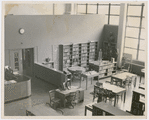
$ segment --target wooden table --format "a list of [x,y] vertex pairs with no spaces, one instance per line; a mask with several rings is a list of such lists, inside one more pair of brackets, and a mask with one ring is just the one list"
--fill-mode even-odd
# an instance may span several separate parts
[[89,68],[90,70],[94,70],[98,72],[99,72],[99,61],[89,61]]
[[107,83],[103,83],[103,88],[109,90],[113,90],[111,91],[115,94],[114,107],[116,105],[116,101],[117,95],[122,94],[124,94],[124,102],[125,104],[126,91],[126,89],[124,88],[122,88],[118,86]]
[[50,107],[45,105],[46,104],[38,104],[40,105],[36,105],[32,107],[27,108],[26,112],[26,116],[61,116],[63,115],[59,113],[55,110]]
[[106,115],[117,116],[133,116],[133,115],[122,110],[112,106],[113,105],[110,105],[104,102],[99,102],[101,103],[97,103],[93,105],[93,113],[92,111],[93,116],[104,115],[103,113],[105,113],[105,117]]
[[[72,88],[69,90],[64,90],[62,91],[58,89],[56,91],[56,97],[60,99],[61,99],[61,105],[62,107],[66,107],[66,103],[65,99],[68,95],[69,97],[70,92],[77,92],[77,97],[78,97],[77,100],[80,101],[84,101],[84,90],[81,88],[77,88],[79,89],[75,88],[77,89]],[[78,95],[78,94],[79,94],[80,95]]]
[[137,76],[138,75],[134,74],[128,72],[124,72],[122,73],[118,73],[114,75],[111,76],[111,81],[112,83],[114,78],[115,79],[119,81],[121,86],[122,86],[123,81],[126,81],[124,80],[128,77],[127,76],[131,77],[135,77],[134,82],[134,87],[136,87],[136,84]]
[[139,88],[145,90],[145,84],[141,84],[140,83]]
[[[83,73],[87,70],[83,67],[78,66],[75,66],[67,68],[70,73],[71,71],[72,77],[71,79],[74,80],[74,75],[76,71],[81,71]],[[79,85],[80,83],[80,88],[81,86],[81,78],[79,82],[80,82]]]
[[70,71],[73,75],[74,72],[78,70],[79,71],[85,72],[87,70],[83,67],[78,66],[75,66],[67,68],[69,72]]
[[82,73],[82,77],[86,79],[86,89],[87,91],[88,82],[89,77],[91,79],[91,83],[92,85],[93,78],[99,75],[100,74],[95,71],[88,71],[90,72],[86,72]]

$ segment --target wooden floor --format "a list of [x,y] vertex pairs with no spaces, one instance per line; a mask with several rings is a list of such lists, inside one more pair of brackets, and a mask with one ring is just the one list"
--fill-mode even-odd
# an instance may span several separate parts
[[[34,78],[33,77],[31,84],[32,93],[31,97],[20,100],[19,100],[4,104],[4,115],[7,116],[25,116],[26,114],[26,108],[30,107],[33,105],[40,103],[45,103],[50,100],[49,99],[48,91],[53,89],[57,89],[54,86],[48,83],[38,79]],[[90,84],[90,80],[88,84],[88,89],[84,91],[84,101],[85,102],[79,103],[74,107],[74,109],[65,108],[63,109],[65,117],[66,116],[84,116],[84,111],[85,105],[89,104],[93,102],[93,95],[91,94],[93,91],[93,87],[96,83],[98,81],[94,80],[93,81],[92,85]],[[138,89],[139,83],[139,76],[137,79],[137,83],[136,88],[135,88],[132,86],[128,89],[127,87],[126,92],[126,101],[127,102],[123,103],[120,98],[118,102],[115,106],[125,111],[127,110],[130,111],[131,104],[132,98],[132,91],[133,89]],[[80,84],[76,81],[73,81],[72,84],[72,86],[77,86]],[[82,81],[82,85],[81,87],[85,89],[86,85],[86,81]],[[112,79],[110,78],[106,78],[101,80],[99,81],[106,81]],[[89,112],[87,112],[87,116],[91,116],[92,114]],[[107,103],[112,105],[115,103]],[[96,98],[94,102],[97,102],[97,100]]]

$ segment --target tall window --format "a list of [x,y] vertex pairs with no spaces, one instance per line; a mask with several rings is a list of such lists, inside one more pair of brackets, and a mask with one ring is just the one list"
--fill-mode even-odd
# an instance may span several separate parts
[[119,18],[120,8],[120,4],[110,4],[112,3],[106,4],[98,4],[100,3],[93,4],[89,4],[85,3],[87,4],[77,4],[77,14],[105,14],[105,24],[119,25]]
[[127,4],[127,8],[126,23],[125,39],[124,46],[124,53],[127,53],[132,54],[133,59],[143,61],[145,61],[145,50],[146,48],[145,43],[146,45],[145,38],[145,19],[144,4],[139,5],[135,4]]

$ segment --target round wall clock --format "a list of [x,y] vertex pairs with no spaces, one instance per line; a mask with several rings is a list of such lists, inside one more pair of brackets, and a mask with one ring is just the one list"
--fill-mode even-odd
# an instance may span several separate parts
[[25,30],[22,28],[19,30],[20,34],[24,34]]

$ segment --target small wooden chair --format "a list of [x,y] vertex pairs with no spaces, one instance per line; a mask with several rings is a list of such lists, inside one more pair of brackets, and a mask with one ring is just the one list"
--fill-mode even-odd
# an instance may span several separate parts
[[79,87],[81,87],[82,74],[82,71],[80,70],[76,70],[73,75],[73,79],[75,80],[79,80]]
[[124,72],[131,72],[132,64],[131,66],[132,60],[132,55],[127,53],[124,53],[123,56],[122,60],[122,64],[121,71]]
[[115,98],[115,94],[111,91],[113,90],[105,90],[104,92],[106,93],[104,93],[106,97],[106,100],[105,103],[108,99],[111,103],[113,100],[111,99]]
[[67,100],[66,104],[69,108],[71,105],[73,109],[75,104],[76,104],[75,99],[76,101],[76,92],[70,92],[68,96],[66,98],[66,102]]
[[99,91],[99,87],[95,85],[94,84],[94,89],[93,98],[93,103],[94,101],[94,100],[97,96],[98,98]]
[[57,98],[56,97],[55,93],[57,92],[54,90],[50,90],[52,91],[49,91],[50,105],[52,108],[56,110],[59,104],[59,107],[61,107],[61,99]]

